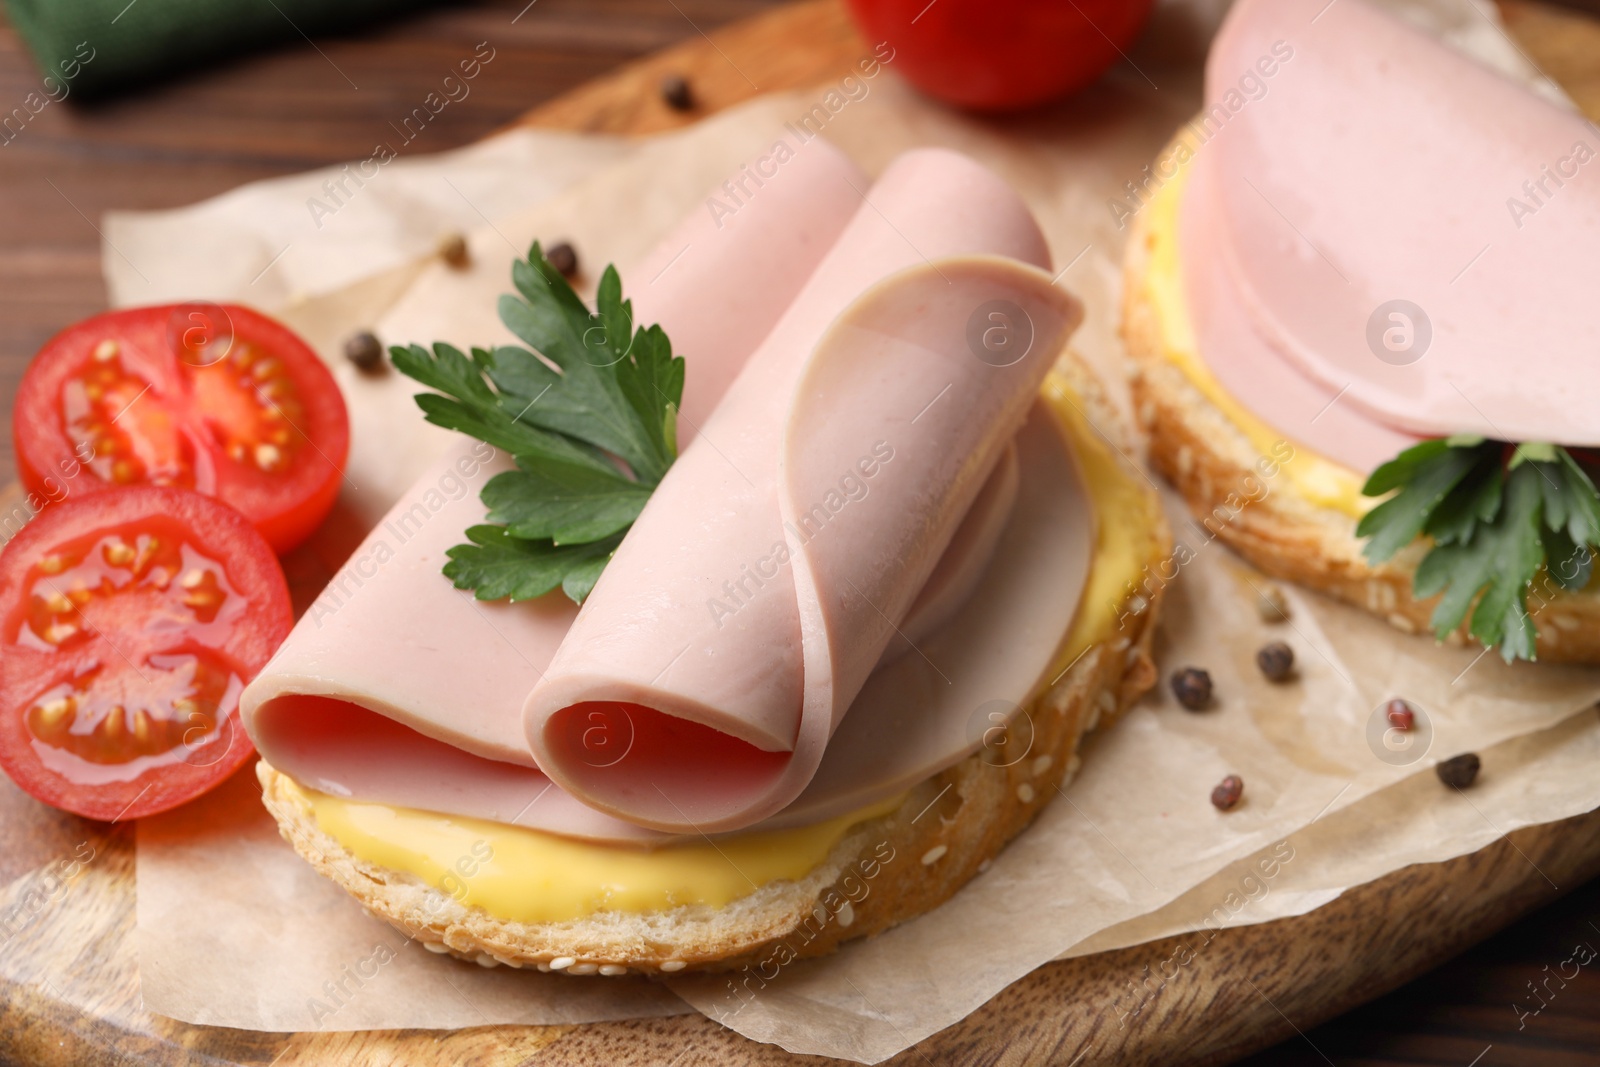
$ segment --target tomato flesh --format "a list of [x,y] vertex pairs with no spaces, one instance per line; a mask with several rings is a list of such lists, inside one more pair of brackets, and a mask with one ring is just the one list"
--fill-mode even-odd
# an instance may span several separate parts
[[334,503],[348,448],[348,415],[335,381],[312,350],[280,324],[248,309],[210,305],[177,305],[112,312],[83,321],[49,341],[30,366],[18,394],[13,423],[23,482],[44,501],[115,486],[143,484],[189,488],[221,499],[244,513],[278,551],[287,551],[315,529]]
[[239,514],[198,494],[180,489],[145,487],[109,490],[47,509],[0,553],[0,765],[30,794],[61,808],[98,819],[134,818],[180,804],[222,780],[253,753],[238,720],[238,695],[289,631],[292,622],[286,585],[270,548]]
[[153,382],[125,367],[119,347],[114,341],[103,342],[63,385],[60,401],[69,439],[76,455],[90,457],[86,467],[102,481],[124,485],[142,483],[194,488],[194,444],[185,439],[173,414],[164,406],[153,403],[140,407],[135,405],[155,387]]

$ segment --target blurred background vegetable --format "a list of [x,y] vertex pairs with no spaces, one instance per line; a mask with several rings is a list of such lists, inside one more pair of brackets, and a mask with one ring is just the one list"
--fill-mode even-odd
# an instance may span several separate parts
[[87,98],[140,82],[179,75],[247,51],[292,40],[309,40],[309,35],[344,32],[435,2],[431,0],[284,0],[244,3],[234,0],[5,0],[6,14],[27,43],[41,73]]

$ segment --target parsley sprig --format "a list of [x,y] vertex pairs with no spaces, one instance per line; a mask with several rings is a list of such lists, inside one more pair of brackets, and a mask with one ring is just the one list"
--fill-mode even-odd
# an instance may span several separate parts
[[531,599],[559,587],[577,604],[585,600],[623,536],[677,456],[676,420],[684,382],[684,364],[659,326],[634,329],[631,301],[622,299],[618,273],[608,265],[601,279],[593,312],[548,261],[536,241],[526,259],[513,263],[512,277],[517,293],[502,295],[498,307],[500,320],[529,347],[472,348],[470,357],[447,343],[390,348],[396,369],[436,391],[415,396],[429,422],[468,434],[512,455],[518,468],[492,476],[480,493],[489,521],[466,530],[469,543],[450,548],[444,573],[459,588],[473,590],[478,599]]
[[1424,441],[1377,468],[1362,489],[1368,497],[1394,493],[1359,522],[1356,534],[1368,539],[1364,552],[1371,563],[1384,562],[1419,536],[1432,538],[1432,545],[1414,573],[1414,594],[1424,598],[1442,593],[1430,621],[1441,640],[1471,613],[1469,632],[1487,647],[1498,645],[1504,660],[1535,659],[1536,630],[1527,607],[1532,584],[1543,567],[1558,587],[1572,592],[1588,585],[1600,537],[1600,496],[1588,473],[1566,449],[1542,442],[1512,446],[1470,434]]

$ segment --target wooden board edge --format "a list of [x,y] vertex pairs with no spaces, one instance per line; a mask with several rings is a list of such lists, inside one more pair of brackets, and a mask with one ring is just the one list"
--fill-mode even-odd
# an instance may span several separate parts
[[[580,132],[641,135],[685,127],[715,113],[767,93],[806,88],[852,73],[856,62],[871,52],[855,29],[841,0],[801,0],[640,59],[529,111],[515,125]],[[669,75],[682,76],[689,84],[693,106],[685,111],[674,110],[661,98],[660,81]]]

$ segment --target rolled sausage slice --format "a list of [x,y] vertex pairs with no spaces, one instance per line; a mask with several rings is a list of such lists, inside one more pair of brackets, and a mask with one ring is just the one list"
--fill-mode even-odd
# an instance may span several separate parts
[[[522,707],[573,621],[577,609],[560,594],[516,604],[478,602],[440,575],[447,548],[464,540],[465,527],[482,522],[481,485],[510,462],[487,445],[463,440],[417,481],[353,554],[240,700],[247,731],[270,763],[309,786],[335,794],[535,825],[584,836],[629,838],[637,830],[564,797],[538,770],[524,738]],[[817,138],[803,146],[737,213],[717,218],[699,208],[625,277],[637,322],[660,323],[689,363],[679,438],[688,442],[859,208],[866,178],[843,153]]]
[[526,704],[527,741],[541,769],[580,801],[634,824],[677,833],[730,831],[771,816],[797,797],[815,774],[830,735],[893,638],[984,485],[1011,444],[1042,381],[1082,314],[1075,300],[1050,284],[1046,245],[1025,205],[1002,181],[965,157],[943,150],[918,150],[900,157],[871,189],[848,228],[663,481],[600,580]]

